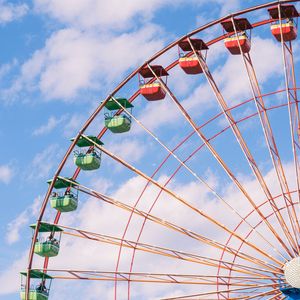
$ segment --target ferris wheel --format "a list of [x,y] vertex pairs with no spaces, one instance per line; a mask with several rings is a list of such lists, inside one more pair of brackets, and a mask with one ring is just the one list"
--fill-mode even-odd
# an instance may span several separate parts
[[[75,136],[49,184],[37,222],[31,225],[33,236],[27,269],[22,272],[21,300],[50,300],[59,281],[68,282],[69,286],[92,282],[110,291],[106,296],[95,294],[94,299],[143,299],[300,299],[300,209],[300,129],[297,74],[297,24],[298,20],[297,1],[280,0],[249,8],[211,22],[178,39],[157,53],[123,80],[100,104]],[[188,91],[189,97],[182,98],[183,90]],[[89,216],[83,222],[82,215]],[[265,44],[262,37],[269,41]]]

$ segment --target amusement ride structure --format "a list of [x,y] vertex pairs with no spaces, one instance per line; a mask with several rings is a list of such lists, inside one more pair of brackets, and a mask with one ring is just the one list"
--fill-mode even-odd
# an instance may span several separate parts
[[[102,284],[111,283],[114,299],[147,299],[135,294],[136,286],[170,287],[169,293],[163,292],[163,299],[300,299],[300,128],[296,63],[299,57],[294,52],[299,50],[297,43],[298,1],[280,0],[252,7],[215,20],[187,34],[165,47],[127,77],[103,100],[72,140],[49,185],[36,223],[32,225],[33,235],[27,269],[22,272],[21,300],[51,300],[51,281],[70,280],[74,285],[78,281],[90,280]],[[111,270],[87,270],[52,268],[50,262],[60,256],[65,237],[86,240],[86,248],[91,243],[108,244],[116,249],[115,264]],[[87,230],[64,225],[63,217],[78,213],[84,195],[97,200],[104,206],[112,206],[127,213],[127,221],[117,236]],[[114,161],[114,166],[128,170],[123,182],[135,175],[145,183],[138,197],[129,203],[82,184],[84,176],[101,171],[103,161]],[[243,85],[250,97],[244,100],[228,99],[219,84],[218,68],[212,67],[213,49],[224,49],[219,65],[228,56],[242,74]],[[171,89],[177,84],[172,81],[172,74],[191,81],[191,89],[197,80],[208,87],[213,108],[206,114],[201,114],[201,103],[192,109]],[[122,157],[122,147],[110,149],[106,145],[120,142],[124,136],[133,138],[141,132],[147,137],[150,152],[153,143],[161,150],[145,155],[138,167]],[[261,43],[260,34],[272,40],[269,46],[280,50],[265,58],[282,66],[275,72],[280,80],[273,84],[261,82],[258,63],[253,55],[256,41]],[[175,112],[181,119],[172,123],[161,138],[141,117],[149,112],[149,107],[160,107],[161,103],[168,103],[170,111],[157,111],[157,116]],[[199,199],[189,200],[177,185],[184,178],[205,190],[208,199],[205,205]],[[168,235],[160,234],[165,243],[160,245],[145,241],[143,233],[154,225],[152,232],[157,237],[162,231],[176,234],[176,240],[168,240]],[[205,178],[209,168],[223,174],[224,189]],[[135,260],[143,252],[153,264],[154,271],[144,271],[140,260]],[[178,203],[182,209],[160,205],[162,197],[168,197],[170,203]],[[186,224],[177,223],[173,216],[181,217],[186,211],[191,211],[191,217],[185,219]],[[93,132],[96,118],[101,118],[103,128],[98,132]],[[227,184],[235,195],[232,200],[224,190]],[[74,173],[64,176],[70,169],[69,160],[74,161]],[[248,173],[254,184],[250,186],[242,175]],[[134,219],[139,219],[141,223],[134,223],[135,232],[130,234]],[[174,57],[175,51],[177,58],[166,64],[166,57]],[[177,142],[164,142],[166,135]],[[242,83],[233,78],[233,88]],[[234,74],[220,74],[224,77],[234,78]],[[127,270],[122,261],[126,255]],[[37,267],[40,256],[44,263]],[[213,203],[221,211],[213,211]],[[161,263],[163,271],[157,272]],[[178,142],[176,135],[182,136]],[[172,270],[165,268],[169,264]]]

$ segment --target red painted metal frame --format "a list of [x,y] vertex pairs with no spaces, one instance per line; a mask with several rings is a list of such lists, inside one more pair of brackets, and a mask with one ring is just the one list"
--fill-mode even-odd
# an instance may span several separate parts
[[[68,149],[64,157],[58,167],[54,175],[52,183],[49,187],[42,204],[37,222],[37,226],[32,240],[32,244],[30,249],[28,265],[27,271],[29,275],[31,269],[33,260],[33,249],[35,240],[36,240],[39,227],[46,209],[47,204],[55,181],[57,177],[60,173],[64,166],[68,158],[72,152],[78,139],[86,130],[100,112],[110,97],[116,93],[134,77],[136,76],[140,69],[160,56],[178,44],[182,40],[186,38],[194,35],[231,17],[237,16],[257,10],[269,7],[278,4],[278,1],[274,1],[269,3],[257,6],[247,9],[238,12],[211,22],[206,25],[199,28],[191,32],[185,36],[172,43],[157,53],[145,63],[128,76],[123,82],[118,85],[115,89],[95,111],[89,118],[78,133],[75,139]],[[30,283],[30,279],[27,275],[26,286],[26,299],[28,299],[28,295]],[[266,24],[270,23],[270,20],[265,20],[252,25],[256,27]],[[299,2],[299,0],[294,1],[290,0],[281,0],[280,3],[292,3]],[[73,175],[73,179],[76,179],[79,174],[80,170],[78,168]],[[212,44],[222,39],[227,35],[224,35],[214,40],[209,44]],[[165,69],[169,70],[177,65],[177,61]],[[60,213],[58,213],[55,219],[55,223],[59,223]],[[130,100],[133,101],[137,97],[139,93],[137,91]],[[100,133],[98,137],[102,137],[106,131],[104,128]],[[45,270],[47,269],[48,261],[46,258],[44,265]],[[117,112],[120,113],[121,111]]]
[[[250,217],[255,211],[255,209],[252,210],[252,211],[248,213],[245,217],[246,219]],[[234,229],[235,231],[239,229],[239,228],[243,223],[244,222],[240,222]],[[226,246],[228,246],[233,236],[231,235],[228,239],[226,243]],[[263,220],[261,220],[253,227],[256,228],[262,224]],[[250,237],[250,235],[254,232],[253,228],[246,236],[246,238]],[[279,198],[283,196],[282,195],[281,193],[273,198],[274,200]],[[269,201],[265,201],[258,206],[261,207],[267,204],[268,202]],[[222,251],[222,254],[220,258],[220,260],[221,262],[224,256],[225,252],[226,251]],[[243,242],[242,242],[239,247],[238,250],[239,252],[241,250],[244,244]],[[267,216],[265,217],[269,218],[273,216],[274,216],[274,211]],[[238,257],[234,254],[233,261],[232,260],[233,264],[237,258]],[[291,194],[296,193],[298,193],[298,191],[296,190],[290,192]],[[283,210],[287,208],[284,206],[280,208],[279,209],[279,210]],[[218,271],[218,275],[219,275],[220,269],[219,267]],[[230,270],[229,275],[230,277],[231,272]],[[230,286],[230,279],[228,283]],[[224,295],[224,299],[228,299],[225,297]]]

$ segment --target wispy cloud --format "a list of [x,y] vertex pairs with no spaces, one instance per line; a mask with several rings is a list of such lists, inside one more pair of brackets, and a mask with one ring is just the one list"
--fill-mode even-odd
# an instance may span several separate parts
[[7,184],[9,184],[11,181],[14,175],[14,172],[12,167],[8,165],[0,165],[0,182]]
[[18,91],[30,91],[37,90],[41,92],[46,100],[53,99],[71,100],[77,97],[79,92],[87,89],[94,90],[101,90],[111,85],[112,80],[120,79],[128,68],[136,66],[143,61],[154,52],[159,50],[163,44],[163,39],[160,38],[160,27],[152,24],[150,24],[142,28],[132,32],[122,34],[118,36],[106,35],[100,35],[94,32],[83,32],[74,28],[63,29],[56,32],[48,39],[44,48],[36,51],[28,61],[23,64],[20,75],[10,87],[1,93],[7,97],[12,97]]
[[31,167],[26,170],[26,179],[30,181],[36,180],[39,179],[47,179],[56,164],[62,153],[58,144],[54,144],[50,145],[42,151],[36,154],[31,163],[30,162],[30,166]]
[[41,197],[37,197],[32,204],[17,216],[14,220],[10,222],[7,226],[6,240],[8,244],[13,244],[20,240],[20,232],[29,221],[32,217],[36,216],[38,212],[38,210],[41,204]]
[[28,5],[24,4],[20,4],[6,3],[8,2],[3,0],[1,1],[0,2],[0,24],[5,24],[21,18],[25,15],[26,15],[29,9]]
[[38,128],[35,129],[32,134],[35,136],[39,136],[44,135],[49,133],[65,120],[66,120],[67,116],[68,115],[64,115],[59,118],[58,118],[54,116],[50,116],[46,124],[43,125]]

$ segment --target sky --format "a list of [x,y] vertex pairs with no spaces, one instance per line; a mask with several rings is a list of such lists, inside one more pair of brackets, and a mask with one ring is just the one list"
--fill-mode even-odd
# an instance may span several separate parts
[[[0,0],[0,136],[2,141],[0,151],[0,197],[2,205],[0,223],[0,300],[16,299],[20,286],[19,272],[26,267],[32,232],[28,226],[36,221],[47,186],[46,181],[53,176],[73,137],[95,109],[127,75],[168,44],[196,28],[225,15],[267,1],[215,0],[208,1],[158,0],[141,1],[137,0],[50,0],[12,1]],[[123,135],[105,134],[103,141],[109,150],[150,176],[168,153],[134,121],[131,131]],[[139,96],[134,104],[133,115],[155,134],[170,150],[193,131],[170,100],[151,103]],[[145,186],[146,180],[128,170],[104,154],[101,169],[94,172],[80,174],[79,180],[82,184],[132,206]],[[86,195],[81,194],[79,210],[62,216],[61,224],[98,233],[121,237],[129,216],[127,212]],[[63,235],[61,255],[51,261],[50,267],[56,268],[115,271],[118,247],[74,238]],[[229,106],[236,105],[252,97],[244,68],[239,57],[230,55],[221,41],[212,46],[208,53],[207,62]],[[204,77],[185,75],[177,66],[169,76],[168,85],[198,124],[203,124],[221,111]],[[280,44],[273,39],[268,25],[253,31],[251,53],[263,94],[273,92],[285,87]],[[239,221],[238,215],[233,216],[187,169],[181,168],[167,186],[178,195],[233,228]],[[203,147],[187,164],[239,212],[244,215],[251,210],[249,205],[207,149]],[[152,214],[223,242],[229,236],[163,192]],[[265,198],[231,131],[227,130],[211,142],[252,196],[260,204]],[[258,117],[254,116],[239,125],[273,195],[277,195],[280,191]],[[161,225],[148,222],[141,239],[145,243],[198,253],[210,253],[217,258],[219,254],[207,246],[171,231]],[[113,299],[113,283],[54,281],[50,299],[92,299]],[[270,118],[291,190],[295,188],[294,171],[287,108],[285,106],[270,112]],[[179,271],[184,274],[210,272],[199,265],[138,253],[133,270],[137,272],[170,273]],[[183,286],[132,284],[132,299],[153,299],[197,292],[197,287]],[[184,160],[202,144],[198,136],[194,135],[175,152],[179,160]],[[172,156],[153,178],[163,185],[180,164]],[[228,125],[225,117],[221,116],[203,128],[204,134],[211,137]],[[151,184],[142,197],[140,209],[148,210],[160,190]],[[233,110],[234,118],[241,119],[256,111],[252,102]],[[136,240],[142,222],[141,218],[134,217],[125,238]],[[134,77],[117,95],[129,98],[138,88],[138,78]],[[88,134],[97,135],[103,127],[103,115],[101,111],[88,130]],[[173,49],[155,62],[167,66],[178,57],[177,49]],[[222,27],[216,26],[203,33],[202,37],[206,42],[222,34]],[[266,98],[267,105],[281,105],[287,100],[283,92]],[[120,270],[128,272],[132,252],[123,249]],[[62,172],[64,176],[71,176],[75,169],[71,156]],[[249,21],[254,22],[268,18],[265,10],[251,14]],[[127,299],[127,284],[119,284],[118,299]],[[299,41],[294,41],[296,67],[299,63]],[[54,211],[47,207],[45,220],[54,221]],[[264,244],[266,251],[273,251],[257,236],[250,237],[260,245]],[[270,237],[267,227],[263,224],[260,231]],[[42,261],[36,258],[34,266],[41,266]],[[244,235],[247,228],[241,228],[240,234]],[[250,221],[255,223],[256,214]],[[245,251],[253,251],[245,246]]]

